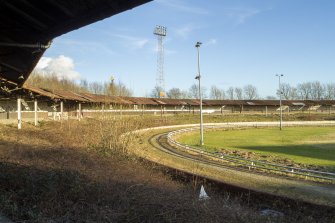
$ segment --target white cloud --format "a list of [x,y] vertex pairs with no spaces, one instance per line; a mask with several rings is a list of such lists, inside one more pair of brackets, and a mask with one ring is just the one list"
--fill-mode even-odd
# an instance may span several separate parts
[[108,34],[111,36],[116,37],[122,40],[129,49],[134,50],[142,49],[143,48],[148,44],[149,40],[145,38],[142,38],[136,37],[120,34]]
[[187,26],[181,27],[176,30],[176,34],[181,37],[185,39],[188,37],[193,30],[193,27],[192,27],[188,25]]
[[75,65],[73,59],[69,57],[63,56],[65,55],[61,55],[55,58],[47,57],[42,57],[38,63],[35,68],[35,71],[40,72],[43,74],[47,75],[54,74],[59,78],[67,78],[72,80],[81,78],[79,72],[75,71]]
[[188,24],[183,26],[182,26],[176,29],[175,30],[176,35],[184,39],[186,39],[191,35],[193,31],[200,29],[204,28],[203,27],[190,24]]
[[210,39],[204,43],[204,46],[209,46],[218,44],[217,43],[217,39],[213,38],[211,39]]
[[184,2],[181,0],[156,0],[156,2],[162,5],[170,7],[180,11],[195,14],[200,14],[202,15],[209,14],[208,11],[202,8],[192,6],[188,5]]
[[138,40],[137,40],[132,43],[136,48],[141,49],[150,41],[147,39],[140,39]]
[[227,17],[235,21],[238,25],[241,24],[245,23],[247,20],[260,13],[261,11],[262,10],[251,8],[231,8],[224,12],[224,13]]

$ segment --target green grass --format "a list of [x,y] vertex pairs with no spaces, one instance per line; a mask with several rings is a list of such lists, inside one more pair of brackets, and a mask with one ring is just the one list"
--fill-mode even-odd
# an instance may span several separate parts
[[[247,129],[237,130],[239,129],[224,131],[225,130],[215,131],[207,131],[204,136],[205,144],[205,148],[211,151],[221,151],[222,149],[231,150],[235,150],[252,152],[259,156],[265,158],[269,161],[277,160],[279,158],[288,159],[293,162],[308,165],[321,166],[333,171],[335,170],[335,127],[287,127],[281,131],[277,128]],[[197,146],[199,142],[199,134],[195,132],[194,132],[179,136],[178,141],[190,145]]]

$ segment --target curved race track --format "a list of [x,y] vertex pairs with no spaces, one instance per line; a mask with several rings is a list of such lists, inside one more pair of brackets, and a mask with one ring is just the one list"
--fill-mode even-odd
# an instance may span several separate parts
[[[182,128],[198,126],[199,125],[180,125],[176,126],[167,126],[140,130],[147,138],[151,148],[141,154],[145,158],[169,167],[192,174],[249,190],[266,193],[316,204],[335,207],[335,184],[324,184],[275,175],[264,173],[255,172],[241,167],[234,167],[228,164],[209,159],[203,156],[189,153],[173,147],[167,142],[167,133],[173,130]],[[277,126],[279,122],[245,122],[243,123],[225,123],[205,124],[208,125],[218,125],[230,127],[273,126]],[[307,125],[335,125],[334,121],[324,121],[322,122],[289,122],[285,123],[286,126]]]

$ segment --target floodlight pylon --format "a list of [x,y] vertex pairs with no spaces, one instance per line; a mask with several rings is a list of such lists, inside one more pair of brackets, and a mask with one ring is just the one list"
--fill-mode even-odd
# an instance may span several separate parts
[[160,88],[161,92],[159,92],[159,97],[165,97],[165,88],[164,69],[164,45],[163,41],[167,34],[167,28],[163,26],[156,26],[154,30],[154,33],[157,37],[158,42],[157,47],[157,71],[156,82],[156,86]]

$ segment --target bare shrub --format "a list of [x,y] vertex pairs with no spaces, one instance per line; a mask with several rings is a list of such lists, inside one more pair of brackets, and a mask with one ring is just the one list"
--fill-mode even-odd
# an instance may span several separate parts
[[139,129],[143,128],[145,125],[145,119],[138,117],[120,117],[110,116],[112,117],[105,116],[93,119],[86,119],[80,122],[76,121],[70,121],[63,124],[61,128],[63,132],[66,131],[66,135],[68,136],[71,146],[76,146],[80,145],[87,148],[88,150],[92,150],[96,151],[101,154],[108,156],[113,155],[126,155],[129,153],[128,149],[130,144],[136,135],[133,131]]

